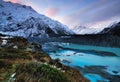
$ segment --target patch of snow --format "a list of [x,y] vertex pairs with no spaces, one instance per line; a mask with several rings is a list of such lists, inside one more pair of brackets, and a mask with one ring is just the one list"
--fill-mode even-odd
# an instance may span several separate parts
[[10,36],[6,36],[4,37],[0,37],[0,38],[5,39],[14,38]]
[[16,79],[13,77],[17,74],[15,73],[13,73],[8,81],[8,82],[12,82]]
[[7,40],[2,40],[2,44],[1,45],[3,46],[7,44]]
[[13,47],[13,48],[18,49],[18,46],[16,45],[14,46]]
[[26,51],[34,51],[30,48],[27,48]]

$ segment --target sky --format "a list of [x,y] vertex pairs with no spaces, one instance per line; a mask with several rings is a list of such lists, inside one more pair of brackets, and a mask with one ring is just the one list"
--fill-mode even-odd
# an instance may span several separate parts
[[43,14],[55,20],[59,21],[64,24],[70,27],[70,28],[74,28],[74,27],[79,25],[88,27],[92,28],[101,28],[105,27],[110,24],[112,23],[120,20],[120,0],[7,0],[5,1],[10,1],[16,3],[18,3],[30,6],[39,13],[42,14]]

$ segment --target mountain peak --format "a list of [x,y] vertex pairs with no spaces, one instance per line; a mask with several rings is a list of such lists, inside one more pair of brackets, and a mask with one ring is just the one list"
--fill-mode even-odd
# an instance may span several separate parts
[[57,21],[53,20],[50,18],[38,13],[29,6],[23,5],[17,3],[5,2],[1,0],[0,5],[0,28],[1,26],[0,31],[0,33],[7,34],[15,36],[22,36],[26,38],[31,37],[37,36],[38,37],[49,37],[50,34],[46,33],[46,29],[47,29],[51,30],[52,34],[66,34],[64,35],[74,34],[68,27],[64,25]]
[[115,23],[108,27],[104,29],[99,33],[101,34],[107,34],[105,33],[110,34],[111,34],[120,36],[120,22],[116,22],[118,23]]
[[73,31],[78,34],[84,34],[82,35],[87,34],[95,34],[99,32],[100,30],[95,28],[91,28],[84,26],[79,25],[75,27],[74,26]]

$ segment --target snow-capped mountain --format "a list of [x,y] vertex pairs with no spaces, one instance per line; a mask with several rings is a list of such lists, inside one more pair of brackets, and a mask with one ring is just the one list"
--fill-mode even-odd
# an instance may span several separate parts
[[57,21],[51,19],[45,16],[38,13],[29,6],[27,6],[15,3],[7,2],[2,1],[4,0],[0,0],[0,33],[5,34],[16,36],[21,36],[26,38],[31,37],[37,36],[40,37],[48,37],[52,34],[62,34],[66,35],[73,34],[75,33],[72,31],[66,26]]
[[79,25],[75,27],[74,26],[73,31],[77,34],[95,34],[99,32],[101,30],[99,29],[94,28],[90,28],[83,26]]
[[101,34],[111,34],[120,36],[120,22],[116,22],[118,23],[115,23],[108,27],[103,29],[100,33]]

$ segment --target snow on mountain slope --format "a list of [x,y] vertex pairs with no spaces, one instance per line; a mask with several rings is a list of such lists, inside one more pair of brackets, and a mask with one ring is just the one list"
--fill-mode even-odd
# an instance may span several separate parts
[[76,26],[74,29],[73,27],[73,31],[77,34],[95,34],[101,31],[102,29],[101,30],[96,28],[90,28],[83,26],[80,25]]
[[16,36],[22,36],[26,38],[28,37],[32,37],[36,36],[41,37],[47,37],[51,34],[66,34],[64,35],[74,34],[74,32],[70,30],[67,26],[63,25],[59,22],[51,19],[43,15],[39,14],[35,11],[29,6],[27,6],[15,3],[7,2],[2,1],[4,0],[0,0],[0,33],[5,34]]
[[100,33],[101,34],[109,34],[116,35],[120,36],[120,22],[115,22],[117,23],[110,24],[112,25],[108,27],[103,29]]

